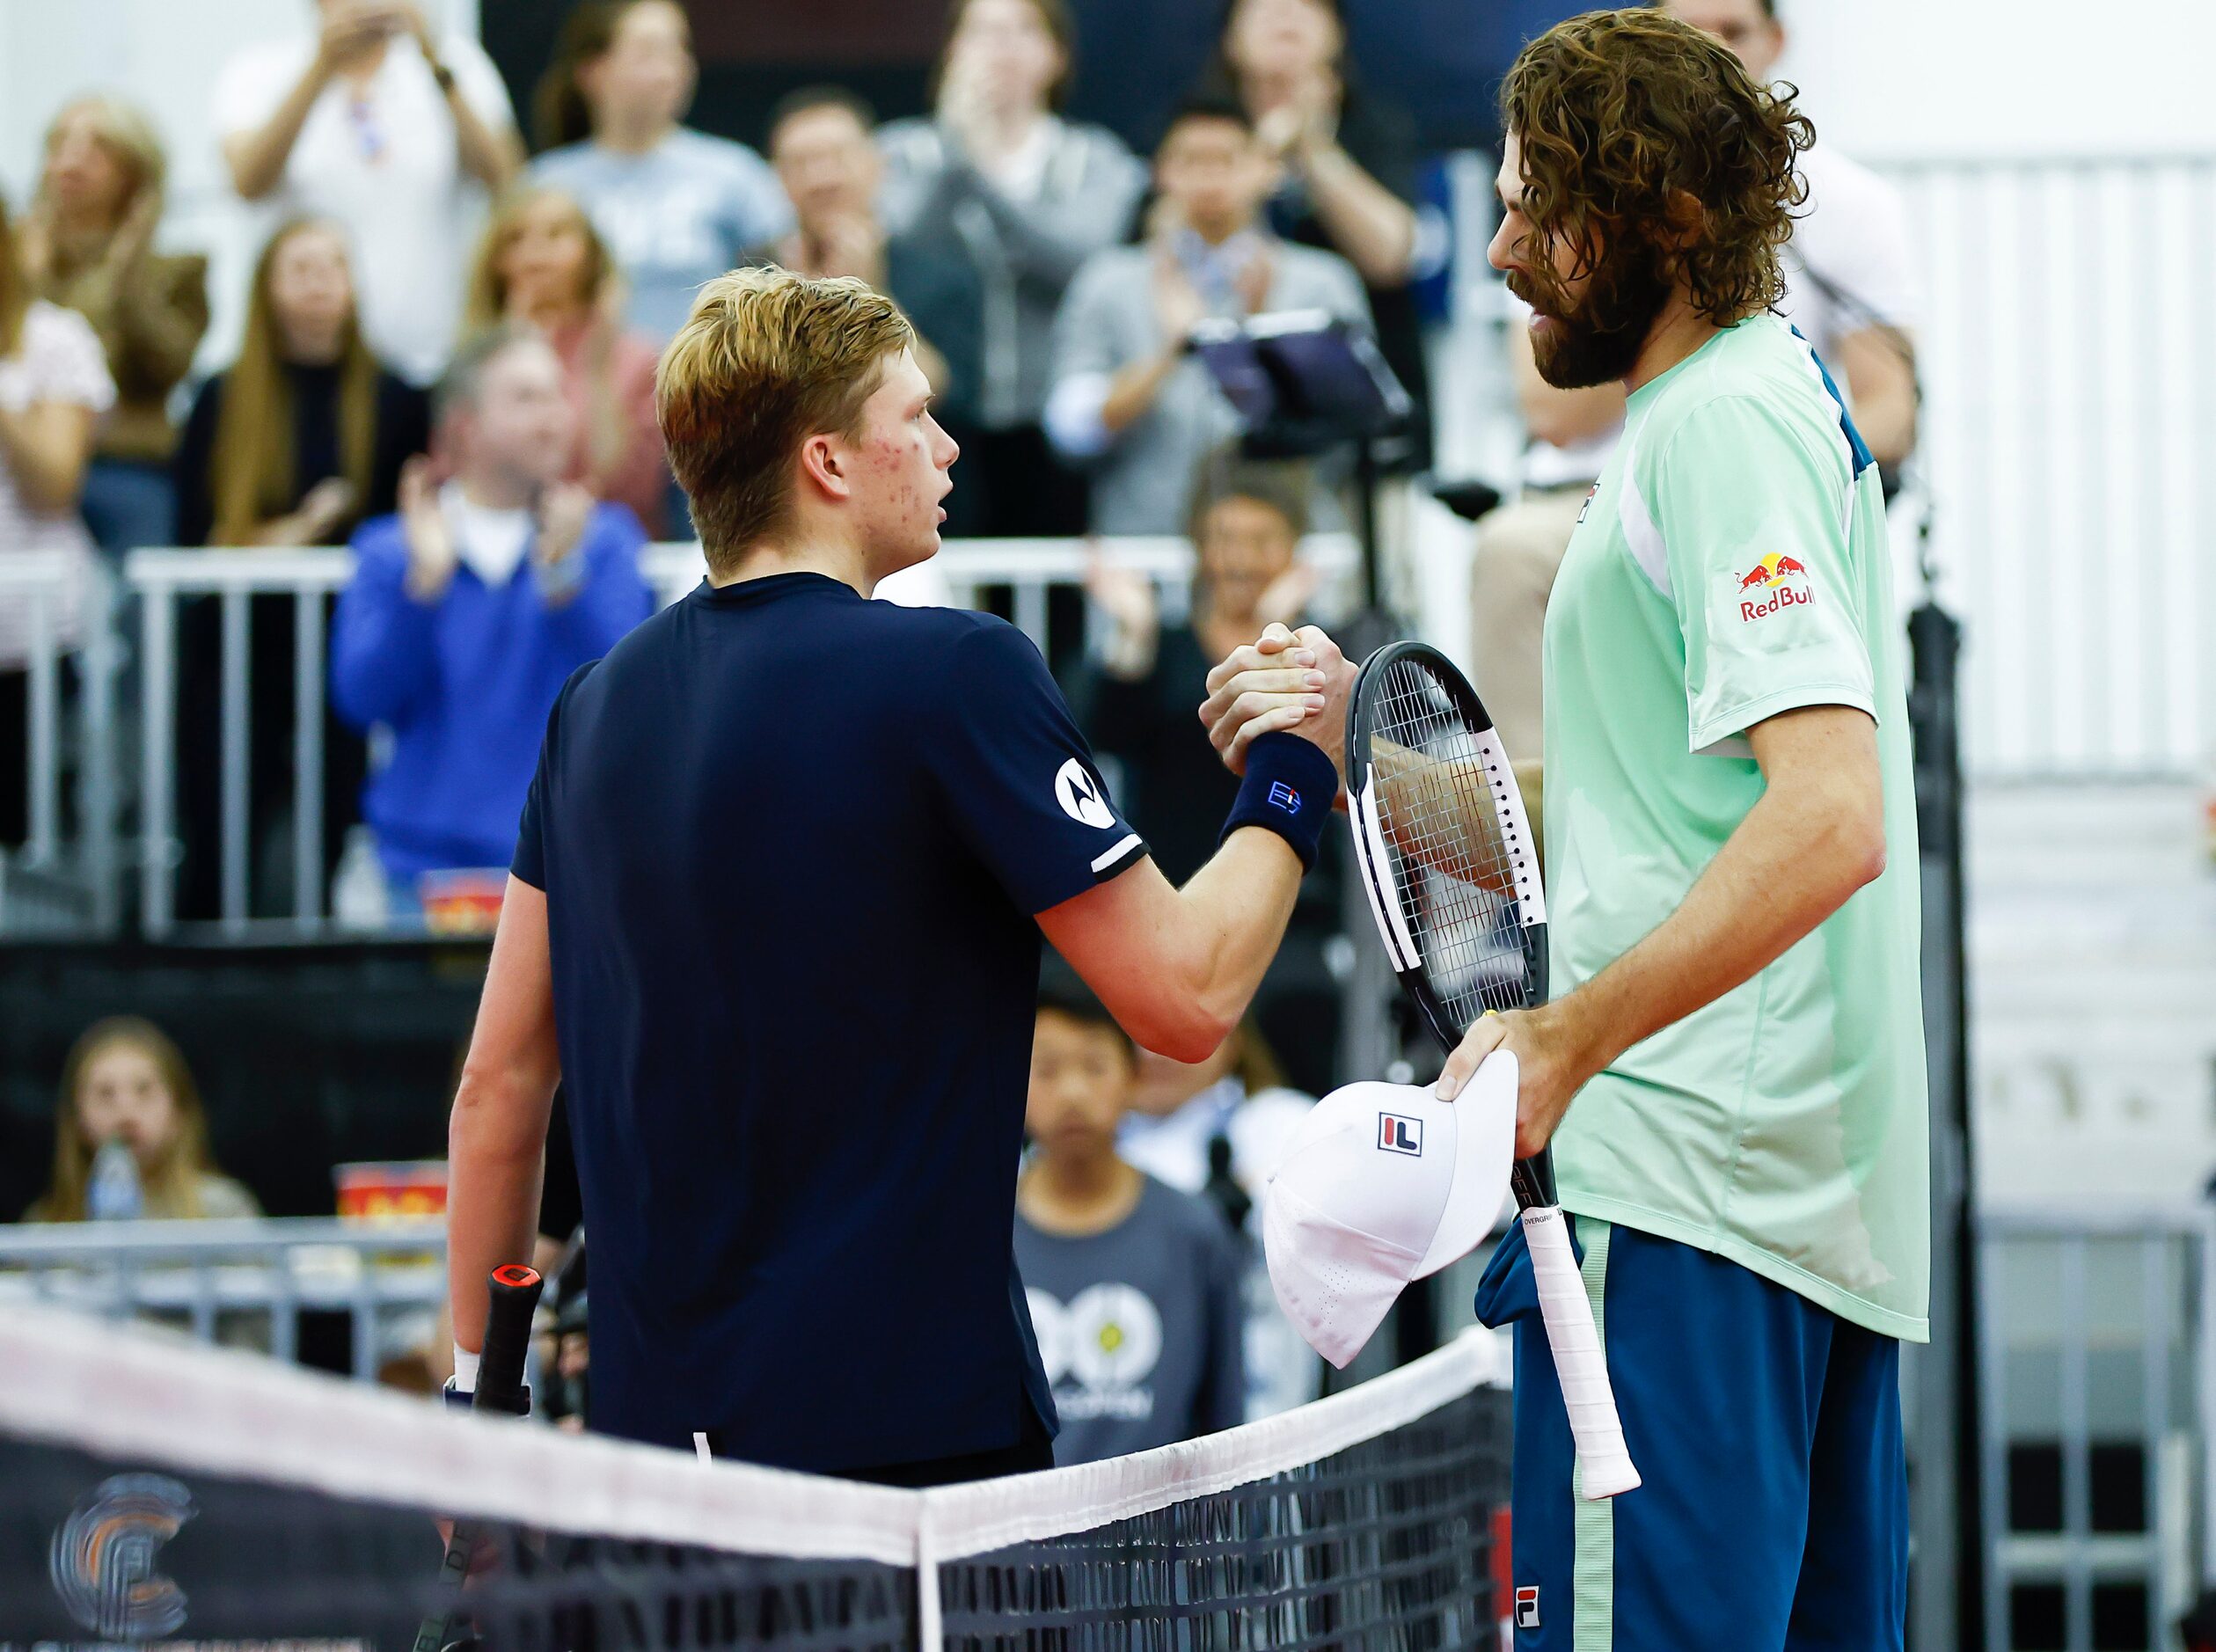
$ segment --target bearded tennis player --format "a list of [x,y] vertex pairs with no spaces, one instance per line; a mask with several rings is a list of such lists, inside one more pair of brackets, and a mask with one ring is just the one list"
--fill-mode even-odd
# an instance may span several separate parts
[[[1109,797],[1035,647],[996,618],[869,600],[877,581],[934,554],[958,449],[936,422],[908,321],[867,286],[765,270],[711,281],[659,367],[660,424],[709,565],[706,581],[570,679],[549,719],[450,1129],[450,1276],[459,1380],[480,1340],[488,1269],[530,1253],[551,1093],[564,1083],[592,1255],[592,1428],[630,1438],[893,1485],[932,1485],[1050,1466],[1055,1414],[1013,1258],[1014,1199],[1042,933],[1140,1043],[1183,1062],[1204,1059],[1240,1018],[1281,937],[1337,789],[1333,761],[1301,735],[1255,742],[1217,856],[1181,890],[1167,883]],[[1321,640],[1301,658],[1315,709],[1343,662]]]
[[[1656,11],[1626,10],[1572,18],[1529,45],[1505,82],[1502,219],[1490,259],[1534,311],[1531,337],[1539,372],[1565,390],[1620,380],[1629,393],[1625,435],[1569,546],[1545,620],[1544,835],[1552,947],[1550,1002],[1472,1028],[1440,1082],[1450,1095],[1496,1047],[1519,1057],[1518,1151],[1550,1142],[1641,1488],[1611,1502],[1584,1502],[1520,1233],[1498,1251],[1480,1293],[1480,1317],[1515,1324],[1514,1619],[1524,1652],[1900,1648],[1909,1540],[1898,1371],[1900,1344],[1927,1338],[1927,1100],[1919,996],[1918,860],[1906,713],[1878,475],[1830,373],[1771,306],[1799,191],[1794,161],[1813,135],[1788,99],[1754,84],[1725,47]],[[1242,650],[1211,676],[1216,739],[1234,758],[1245,731],[1315,722],[1272,645]]]

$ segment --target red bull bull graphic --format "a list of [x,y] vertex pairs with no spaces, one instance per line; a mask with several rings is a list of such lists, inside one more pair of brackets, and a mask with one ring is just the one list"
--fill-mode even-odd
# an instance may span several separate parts
[[[1794,606],[1809,604],[1813,599],[1804,563],[1788,554],[1771,553],[1739,579],[1737,589],[1741,598],[1738,604],[1743,623],[1749,623]],[[1757,593],[1751,600],[1746,593]]]

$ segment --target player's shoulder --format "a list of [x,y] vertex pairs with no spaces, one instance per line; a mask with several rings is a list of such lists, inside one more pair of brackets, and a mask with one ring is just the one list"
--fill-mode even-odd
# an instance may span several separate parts
[[1788,428],[1826,415],[1822,404],[1826,394],[1823,372],[1804,340],[1782,318],[1766,313],[1752,318],[1718,336],[1661,384],[1642,422],[1637,450],[1644,457],[1657,459],[1684,435],[1705,428],[1768,424]]

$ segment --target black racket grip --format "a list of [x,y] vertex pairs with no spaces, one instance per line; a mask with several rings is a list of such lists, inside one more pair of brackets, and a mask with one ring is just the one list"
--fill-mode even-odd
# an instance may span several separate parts
[[527,1414],[530,1402],[523,1382],[533,1316],[545,1283],[538,1270],[522,1264],[510,1264],[494,1270],[489,1278],[489,1308],[472,1407],[516,1415]]

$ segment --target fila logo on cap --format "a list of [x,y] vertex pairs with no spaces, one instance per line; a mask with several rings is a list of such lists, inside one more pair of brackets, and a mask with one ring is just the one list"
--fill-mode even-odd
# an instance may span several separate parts
[[1540,1626],[1539,1604],[1539,1590],[1537,1586],[1517,1587],[1515,1593],[1515,1626],[1523,1628],[1537,1628]]
[[1111,828],[1115,819],[1101,793],[1100,784],[1079,758],[1071,757],[1062,766],[1054,781],[1057,800],[1064,813],[1080,823],[1100,829]]
[[1422,1157],[1422,1120],[1390,1114],[1379,1114],[1379,1145],[1380,1150]]

